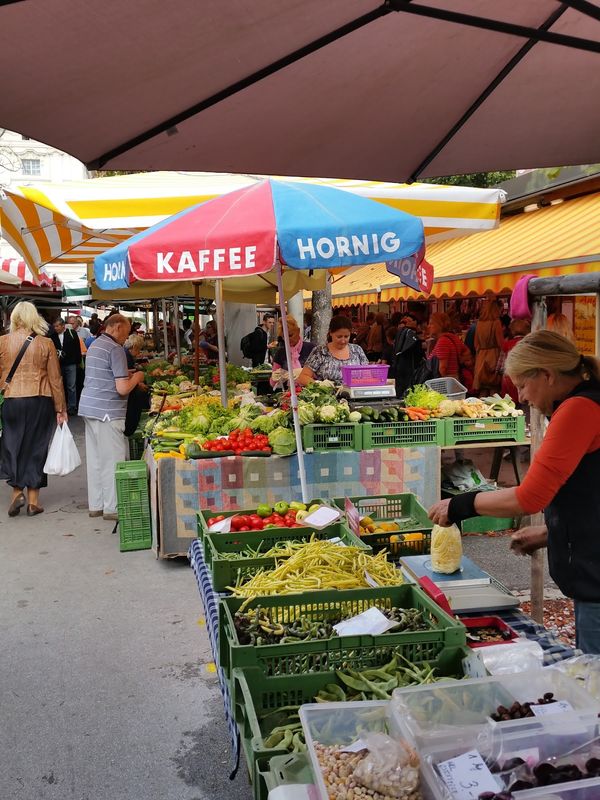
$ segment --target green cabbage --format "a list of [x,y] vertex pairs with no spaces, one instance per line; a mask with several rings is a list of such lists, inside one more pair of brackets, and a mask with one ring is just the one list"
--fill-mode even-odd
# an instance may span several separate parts
[[300,401],[298,405],[298,414],[299,420],[301,425],[311,424],[315,422],[316,416],[316,410],[311,404],[306,402]]
[[290,455],[296,452],[296,444],[294,432],[287,428],[277,427],[268,434],[269,444],[272,448],[274,453],[280,455]]

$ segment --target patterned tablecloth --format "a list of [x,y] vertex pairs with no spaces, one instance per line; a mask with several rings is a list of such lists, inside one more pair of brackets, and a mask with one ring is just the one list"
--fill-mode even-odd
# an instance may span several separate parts
[[[263,502],[272,504],[280,500],[301,500],[297,455],[288,457],[233,457],[191,460],[164,459],[154,463],[150,472],[152,512],[156,520],[153,526],[153,540],[160,557],[185,556],[197,532],[196,512],[200,509],[230,510],[252,508]],[[305,454],[309,499],[351,496],[371,496],[379,494],[414,493],[426,509],[440,498],[440,449],[434,446],[361,451],[335,450]],[[153,460],[150,452],[145,457]]]

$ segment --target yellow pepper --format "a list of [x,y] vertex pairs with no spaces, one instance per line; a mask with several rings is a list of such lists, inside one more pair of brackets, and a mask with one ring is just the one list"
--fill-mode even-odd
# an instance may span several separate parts
[[154,453],[154,459],[157,460],[167,458],[172,458],[180,460],[185,460],[185,457],[180,453],[176,451],[172,451],[168,452]]

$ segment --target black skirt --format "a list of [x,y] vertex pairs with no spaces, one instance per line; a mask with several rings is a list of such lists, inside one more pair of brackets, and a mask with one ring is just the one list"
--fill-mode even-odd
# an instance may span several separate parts
[[43,396],[29,397],[6,398],[2,406],[2,435],[0,439],[0,479],[5,479],[11,487],[38,489],[47,486],[47,476],[43,470],[52,436],[56,428],[56,414],[52,398]]

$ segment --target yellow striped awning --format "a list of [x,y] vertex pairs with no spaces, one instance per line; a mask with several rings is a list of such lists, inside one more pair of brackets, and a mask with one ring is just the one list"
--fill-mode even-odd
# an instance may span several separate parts
[[[463,237],[435,243],[427,247],[427,260],[434,265],[435,277],[431,297],[481,296],[487,288],[497,292],[510,291],[520,276],[534,271],[540,277],[598,270],[600,259],[600,192],[541,209],[504,218],[497,229],[474,237]],[[350,271],[338,277],[333,284],[334,306],[420,299],[428,299],[421,294],[404,286],[386,270],[385,264],[375,264]]]
[[[43,264],[88,264],[99,254],[134,234],[188,207],[250,184],[264,176],[205,173],[157,172],[92,179],[84,181],[12,186],[0,198],[0,223],[2,234],[23,257],[34,274]],[[504,193],[500,190],[424,184],[398,184],[357,180],[286,177],[288,181],[317,183],[332,186],[367,197],[420,217],[423,222],[428,242],[448,237],[492,230],[497,226]]]

